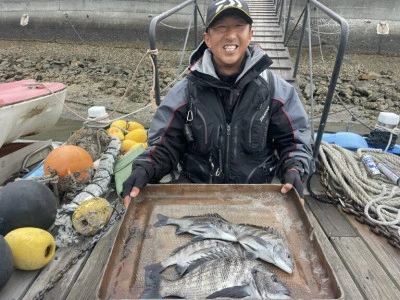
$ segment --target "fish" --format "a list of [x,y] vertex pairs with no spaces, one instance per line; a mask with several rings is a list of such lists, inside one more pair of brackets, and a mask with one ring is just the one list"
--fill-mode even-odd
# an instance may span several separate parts
[[158,299],[171,296],[194,299],[208,299],[221,297],[232,298],[240,298],[247,297],[257,299],[290,299],[290,291],[278,277],[266,267],[264,263],[256,260],[251,260],[244,257],[225,257],[207,261],[200,264],[181,278],[174,280],[169,280],[165,278],[159,273],[154,276],[149,284],[150,288],[144,290],[140,298],[143,299]]
[[257,258],[267,262],[273,264],[284,271],[290,274],[294,273],[294,262],[293,257],[288,246],[285,238],[282,233],[275,228],[244,224],[234,225],[238,241],[246,250],[255,254]]
[[233,224],[223,218],[217,213],[207,214],[196,216],[186,216],[179,218],[174,218],[166,216],[161,214],[157,214],[158,221],[154,224],[154,227],[159,227],[169,225],[176,225],[178,226],[175,233],[178,235],[186,232],[195,235],[192,241],[197,241],[205,239],[218,239],[227,241],[236,242],[237,240],[237,236],[233,228]]
[[230,242],[212,239],[203,240],[194,242],[190,242],[182,246],[175,249],[170,256],[161,262],[149,265],[145,267],[145,275],[146,281],[155,273],[160,273],[169,266],[176,265],[175,268],[176,272],[181,276],[186,272],[192,269],[202,261],[219,258],[241,256],[251,259],[255,259],[255,255],[251,252],[246,251],[245,249],[238,244],[234,244]]

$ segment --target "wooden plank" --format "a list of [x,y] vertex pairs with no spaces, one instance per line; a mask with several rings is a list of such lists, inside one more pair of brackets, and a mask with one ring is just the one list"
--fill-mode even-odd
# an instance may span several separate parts
[[279,51],[288,51],[286,47],[282,46],[284,45],[279,43],[275,43],[257,42],[253,41],[253,43],[258,44],[261,46],[264,51],[270,50]]
[[292,75],[293,71],[280,69],[271,69],[271,72],[275,75],[279,77],[292,84],[296,82],[296,79],[292,77]]
[[[69,263],[71,259],[75,257],[79,251],[87,246],[91,239],[92,238],[86,238],[81,242],[68,248],[59,248],[56,252],[54,259],[43,269],[23,298],[25,300],[32,300],[36,294],[43,289],[56,274]],[[76,278],[80,272],[87,259],[91,252],[89,252],[70,268],[66,274],[55,284],[53,288],[44,294],[44,299],[65,299],[69,291],[74,283]]]
[[252,26],[252,28],[254,31],[255,32],[272,31],[273,32],[282,32],[280,25],[278,24],[266,26],[261,26],[257,23]]
[[283,44],[284,42],[282,37],[253,37],[253,40],[259,42],[274,43],[272,42],[279,43],[283,46]]
[[353,280],[342,261],[329,241],[325,234],[307,205],[306,204],[305,208],[308,218],[314,229],[314,233],[318,240],[320,245],[323,250],[324,254],[334,273],[334,275],[340,286],[341,295],[337,295],[338,298],[343,299],[363,299],[364,297],[360,292],[356,284]]
[[271,64],[270,68],[275,68],[286,69],[291,70],[292,69],[292,65],[291,60],[279,59],[279,58],[274,60],[272,66]]
[[367,299],[375,299],[379,300],[384,299],[399,299],[400,291],[393,282],[391,277],[387,274],[380,264],[369,250],[360,237],[332,237],[331,241],[347,267],[347,268]]
[[400,251],[396,249],[388,243],[387,239],[381,236],[376,235],[370,230],[368,226],[359,222],[351,215],[346,215],[347,220],[355,227],[359,234],[376,258],[380,261],[382,266],[387,270],[392,278],[396,284],[399,289],[400,287]]
[[267,50],[269,51],[266,51],[268,55],[271,59],[277,58],[284,59],[290,59],[289,53],[288,52],[272,50]]
[[258,20],[254,20],[255,23],[253,24],[257,24],[256,26],[262,27],[266,28],[279,26],[279,23],[277,18],[276,20],[274,19],[265,18]]
[[283,34],[281,33],[265,32],[261,34],[259,34],[259,32],[253,34],[253,39],[266,38],[282,38],[283,36]]
[[91,254],[69,294],[66,300],[86,300],[84,299],[91,300],[97,298],[97,294],[104,268],[108,260],[109,255],[113,246],[120,225],[120,221],[117,221],[112,227],[99,241],[93,250]]
[[13,274],[6,285],[0,292],[0,299],[13,299],[17,300],[21,299],[26,293],[29,289],[31,285],[39,274],[41,270],[33,271],[28,271],[14,270]]
[[353,228],[347,221],[345,217],[341,214],[335,206],[331,204],[327,204],[316,200],[310,196],[306,196],[305,198],[310,207],[310,208],[327,236],[330,237],[354,237],[358,236],[357,232]]

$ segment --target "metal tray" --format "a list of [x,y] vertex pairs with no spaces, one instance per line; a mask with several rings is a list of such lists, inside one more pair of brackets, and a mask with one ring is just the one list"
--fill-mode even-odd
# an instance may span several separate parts
[[292,293],[292,299],[337,299],[342,297],[340,286],[333,271],[322,250],[297,194],[293,191],[285,195],[280,193],[281,185],[244,185],[160,184],[147,186],[129,207],[121,223],[120,228],[106,266],[98,292],[98,298],[103,299],[138,299],[145,288],[144,279],[144,267],[149,264],[158,262],[168,257],[173,250],[189,241],[193,235],[175,235],[176,226],[153,227],[158,213],[173,217],[211,213],[218,213],[232,223],[245,223],[278,228],[285,234],[291,251],[295,260],[295,271],[291,275],[284,272],[272,265],[267,264],[274,273],[280,277]]

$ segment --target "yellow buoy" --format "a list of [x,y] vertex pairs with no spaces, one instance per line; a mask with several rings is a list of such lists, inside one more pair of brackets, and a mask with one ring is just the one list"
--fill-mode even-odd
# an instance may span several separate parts
[[72,217],[72,223],[76,231],[81,234],[87,236],[93,235],[100,231],[103,228],[110,218],[112,213],[112,209],[109,203],[106,199],[99,197],[95,197],[90,199],[86,200],[77,207]]
[[141,143],[132,140],[126,139],[121,143],[121,148],[124,153],[141,145]]
[[116,120],[111,123],[110,127],[115,127],[119,128],[123,131],[125,131],[127,128],[128,123],[124,120],[120,119],[121,120]]
[[124,134],[122,130],[118,127],[110,127],[107,131],[108,134],[116,137],[120,140],[124,140]]
[[143,129],[143,130],[145,129],[143,125],[137,122],[131,121],[129,122],[128,122],[127,126],[127,130],[130,131],[137,129]]
[[142,129],[137,129],[130,131],[127,135],[126,133],[125,139],[127,139],[135,141],[141,143],[143,143],[147,141],[147,134],[146,130]]
[[42,268],[49,263],[54,256],[56,247],[54,238],[50,233],[42,229],[30,227],[22,227],[9,232],[4,238],[10,246],[13,255],[14,265],[16,269],[25,270],[36,270]]

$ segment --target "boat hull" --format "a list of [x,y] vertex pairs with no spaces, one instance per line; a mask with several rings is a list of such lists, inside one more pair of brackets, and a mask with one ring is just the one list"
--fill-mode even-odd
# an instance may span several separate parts
[[47,83],[41,84],[37,83],[33,80],[22,80],[22,81],[7,83],[0,85],[0,147],[4,144],[9,143],[23,136],[33,135],[53,127],[58,120],[62,112],[67,89],[65,85],[61,83]]

